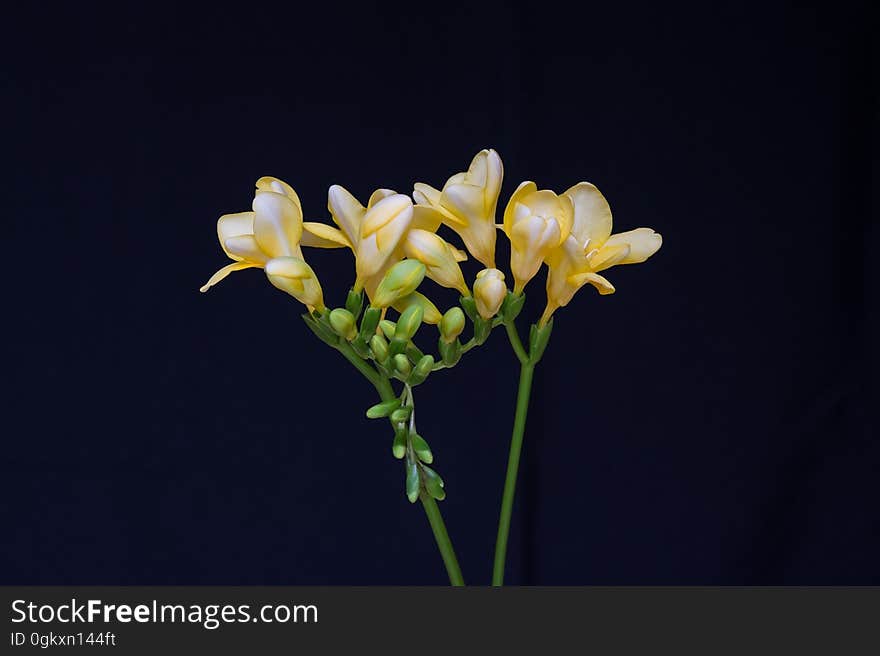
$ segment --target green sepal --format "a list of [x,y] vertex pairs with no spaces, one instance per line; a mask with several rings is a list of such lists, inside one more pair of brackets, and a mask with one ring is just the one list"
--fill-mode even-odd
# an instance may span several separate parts
[[428,444],[420,435],[413,433],[411,439],[412,446],[414,451],[421,461],[427,464],[431,464],[433,461],[433,455]]
[[483,319],[481,316],[477,315],[474,320],[474,339],[477,345],[482,345],[487,339],[492,329],[492,325],[491,321]]
[[552,332],[553,324],[552,317],[549,322],[543,326],[539,327],[535,324],[531,325],[530,336],[530,359],[533,363],[537,363],[541,358],[546,348]]
[[371,419],[387,417],[393,413],[400,405],[400,400],[396,398],[379,403],[372,406],[366,411],[366,416]]
[[390,356],[394,356],[405,353],[408,345],[408,341],[393,335],[390,339],[389,352]]
[[501,306],[499,313],[505,323],[514,321],[521,312],[523,308],[525,300],[524,294],[515,294],[509,291]]
[[459,303],[467,316],[472,321],[479,316],[477,311],[475,299],[471,296],[460,296]]
[[408,432],[408,428],[401,427],[396,430],[392,446],[392,454],[397,459],[403,459],[406,453]]
[[422,356],[418,361],[413,369],[408,381],[410,385],[418,385],[424,382],[430,373],[432,372],[435,361],[433,356],[429,354]]
[[351,344],[355,351],[361,358],[366,359],[370,358],[370,351],[366,343],[359,334],[358,334],[354,340],[352,340]]
[[397,408],[392,412],[390,416],[390,420],[396,424],[406,422],[409,418],[412,412],[412,408],[409,406],[402,406]]
[[381,319],[382,311],[380,308],[369,307],[365,311],[361,321],[360,334],[366,343],[376,332],[376,329]]
[[[409,376],[412,370],[412,366],[406,355],[402,353],[399,353],[393,356],[393,364],[396,371],[404,377]],[[392,342],[393,347],[394,342]]]
[[407,497],[410,503],[414,503],[418,500],[420,491],[420,479],[418,467],[415,461],[408,461],[406,465],[406,480],[405,485]]
[[445,342],[441,336],[438,342],[438,349],[444,364],[448,367],[454,366],[457,363],[461,356],[461,342],[457,339],[450,343]]
[[384,337],[378,334],[372,336],[370,343],[370,348],[374,357],[378,362],[383,363],[389,358],[389,349],[388,344]]
[[423,465],[422,470],[424,474],[424,480],[425,488],[427,491],[434,499],[441,500],[445,499],[446,495],[444,488],[444,483],[441,477],[434,470],[427,466]]
[[353,288],[348,293],[346,300],[345,307],[353,316],[356,320],[359,316],[363,306],[363,291],[355,292]]
[[318,320],[308,313],[304,313],[302,317],[305,323],[317,337],[329,345],[335,348],[339,345],[339,338],[329,325],[325,324]]
[[414,363],[418,363],[424,356],[424,354],[413,342],[409,342],[405,350],[405,353],[410,360]]

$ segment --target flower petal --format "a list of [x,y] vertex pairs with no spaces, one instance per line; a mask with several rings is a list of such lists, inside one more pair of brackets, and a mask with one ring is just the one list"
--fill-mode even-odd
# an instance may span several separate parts
[[265,176],[256,181],[256,187],[258,191],[270,191],[282,194],[291,199],[302,212],[302,204],[295,190],[287,183],[279,179],[269,176]]
[[566,190],[563,195],[571,199],[574,213],[572,229],[570,229],[583,249],[589,239],[590,247],[599,248],[605,243],[611,233],[612,227],[612,215],[608,202],[595,186],[587,182],[581,182]]
[[530,181],[523,181],[517,188],[511,196],[505,209],[503,220],[503,227],[506,234],[511,235],[514,212],[519,201],[528,195],[536,191],[537,187],[535,183]]
[[210,288],[220,282],[232,272],[249,268],[259,267],[259,264],[248,262],[241,261],[231,263],[223,267],[210,277],[210,279],[200,288],[200,292],[204,293]]
[[652,255],[658,251],[662,244],[662,236],[650,228],[638,228],[633,230],[613,235],[605,242],[607,246],[625,244],[629,245],[630,250],[627,256],[621,260],[618,264],[625,264],[640,263],[646,260]]
[[396,194],[398,192],[388,189],[376,189],[371,195],[368,201],[367,210],[368,210],[376,204],[383,199]]
[[280,193],[268,191],[258,191],[253,203],[253,208],[255,213],[254,226],[254,235],[262,251],[270,257],[287,256],[293,256],[297,251],[302,232],[302,214],[300,208],[288,197]]
[[607,279],[602,276],[592,272],[583,272],[585,273],[574,274],[567,279],[569,283],[578,287],[582,286],[587,283],[592,284],[598,290],[601,295],[613,294],[616,290],[613,286]]
[[[394,194],[384,198],[371,207],[365,215],[361,225],[360,238],[362,239],[376,232],[393,222],[400,223],[405,223],[407,228],[412,220],[412,201],[409,197],[402,194]],[[380,248],[386,248],[380,244]]]
[[327,224],[319,222],[303,222],[304,231],[301,240],[301,245],[309,247],[328,248],[353,247],[344,232]]
[[344,188],[339,185],[332,185],[328,191],[328,208],[334,221],[342,230],[353,245],[359,240],[360,228],[366,210],[354,196]]
[[242,258],[229,252],[225,245],[226,240],[232,237],[237,237],[243,235],[253,235],[254,211],[231,214],[227,214],[220,217],[217,224],[218,237],[222,248],[228,257],[239,262]]
[[239,235],[227,239],[224,244],[224,248],[234,260],[251,262],[262,266],[269,258],[262,250],[253,235]]
[[590,268],[596,272],[604,270],[621,263],[630,254],[630,246],[627,244],[609,244],[607,243],[589,258]]

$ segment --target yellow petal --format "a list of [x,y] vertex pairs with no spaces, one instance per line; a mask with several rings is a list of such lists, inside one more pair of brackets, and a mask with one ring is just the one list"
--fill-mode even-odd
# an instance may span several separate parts
[[613,235],[605,242],[607,246],[614,245],[627,244],[630,249],[628,255],[617,264],[625,264],[640,263],[646,260],[652,255],[658,251],[662,244],[662,236],[649,228],[640,228],[633,230]]
[[[412,220],[413,213],[412,206],[412,201],[409,197],[402,194],[394,194],[384,198],[371,207],[365,215],[361,226],[360,237],[362,239],[378,231],[385,226],[394,222],[404,224],[408,228]],[[379,248],[385,248],[381,244]]]
[[342,230],[353,245],[359,238],[361,224],[366,210],[349,191],[338,185],[332,185],[328,191],[328,208],[334,221]]
[[441,320],[443,315],[433,303],[426,297],[418,292],[414,292],[409,295],[395,302],[392,307],[396,310],[402,313],[412,304],[417,304],[421,306],[423,310],[423,322],[430,324],[438,324]]
[[444,188],[442,202],[461,223],[465,225],[476,221],[487,220],[484,203],[483,187],[465,183],[449,185]]
[[297,251],[302,232],[302,214],[300,208],[288,197],[280,193],[268,191],[258,191],[253,203],[253,208],[255,213],[254,226],[254,235],[262,251],[271,257],[286,256],[293,256]]
[[304,231],[301,240],[301,244],[308,247],[329,248],[335,248],[346,247],[353,248],[346,235],[341,230],[320,222],[303,222]]
[[368,201],[367,208],[368,210],[372,207],[377,203],[383,199],[396,194],[398,192],[388,189],[377,189],[371,195]]
[[262,251],[253,235],[242,235],[228,238],[224,244],[224,248],[230,255],[233,259],[250,262],[262,265],[270,258]]
[[520,184],[510,197],[504,213],[503,222],[504,232],[511,235],[513,218],[516,207],[520,200],[537,190],[536,183],[529,181],[525,181]]
[[595,253],[589,260],[590,268],[596,272],[604,270],[622,262],[630,254],[630,246],[627,244],[609,244],[607,243]]
[[260,265],[250,262],[234,262],[223,267],[210,277],[210,279],[200,288],[200,292],[204,293],[210,288],[218,283],[226,277],[232,272],[249,268],[257,267]]
[[585,272],[572,275],[568,279],[569,283],[578,287],[582,286],[587,283],[591,284],[598,290],[601,295],[611,294],[615,292],[615,288],[607,279],[602,276],[592,272]]
[[256,183],[256,188],[260,191],[272,191],[286,196],[291,199],[302,212],[302,204],[295,190],[287,183],[279,179],[269,176],[263,176]]
[[241,260],[242,258],[229,252],[226,248],[225,243],[227,239],[244,235],[253,235],[254,211],[231,214],[227,214],[220,217],[217,224],[218,237],[222,248],[227,256],[234,260]]
[[612,215],[608,202],[595,186],[587,182],[580,182],[567,190],[563,195],[571,199],[574,213],[571,232],[582,247],[589,241],[590,247],[597,248],[601,247],[611,234],[612,226]]
[[430,232],[436,232],[439,228],[443,219],[443,215],[432,207],[423,205],[414,205],[413,212],[412,228],[426,230]]

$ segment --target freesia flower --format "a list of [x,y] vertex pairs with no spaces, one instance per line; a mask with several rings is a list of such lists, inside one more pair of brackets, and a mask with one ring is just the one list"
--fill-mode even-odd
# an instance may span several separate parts
[[612,235],[612,216],[609,204],[596,187],[588,182],[581,182],[567,190],[563,195],[571,201],[574,212],[574,220],[569,234],[560,246],[552,250],[546,258],[549,268],[547,283],[547,305],[541,320],[542,324],[547,322],[557,308],[567,305],[577,290],[585,284],[590,283],[603,295],[614,293],[615,289],[609,281],[597,273],[616,265],[644,262],[662,246],[662,236],[649,228],[640,228]]
[[[457,288],[464,293],[469,293],[457,262],[465,260],[467,256],[435,234],[441,223],[435,213],[426,208],[412,205],[412,201],[406,196],[387,189],[374,191],[365,207],[343,187],[334,184],[328,192],[328,208],[338,228],[320,222],[305,222],[303,245],[330,248],[348,247],[355,253],[357,277],[355,287],[364,289],[372,300],[379,284],[390,268],[407,256],[420,261],[426,266],[428,277],[444,286]],[[400,310],[413,301],[423,306],[425,323],[437,323],[442,315],[429,299],[415,291],[411,296],[394,303],[394,308]]]
[[549,190],[538,190],[534,182],[527,181],[520,184],[511,197],[505,209],[503,227],[511,243],[511,269],[515,280],[514,293],[520,294],[524,287],[534,276],[549,253],[563,244],[569,235],[573,220],[573,211],[572,200],[567,195],[560,196]]
[[[256,191],[251,211],[224,215],[218,220],[217,229],[221,247],[233,262],[217,271],[199,291],[205,292],[234,271],[250,268],[265,268],[272,283],[295,296],[310,307],[322,307],[320,286],[310,267],[303,261],[300,243],[303,232],[302,210],[300,201],[295,191],[286,183],[273,177],[261,177],[256,184]],[[289,289],[278,284],[269,271],[290,272],[293,261],[297,262],[291,280],[300,280]],[[291,291],[301,285],[305,285],[301,297]]]
[[431,208],[441,218],[442,222],[459,234],[469,252],[486,267],[494,268],[494,261],[496,234],[495,214],[503,177],[503,165],[500,157],[495,150],[482,150],[473,159],[468,171],[456,174],[449,178],[441,191],[423,183],[415,183],[413,196],[419,206]]

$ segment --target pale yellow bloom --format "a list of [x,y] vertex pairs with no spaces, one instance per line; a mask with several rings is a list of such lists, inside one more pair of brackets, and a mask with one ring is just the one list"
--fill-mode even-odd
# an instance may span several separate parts
[[597,273],[616,265],[644,262],[662,246],[662,236],[649,228],[641,228],[612,235],[612,214],[607,201],[595,186],[582,181],[562,194],[572,202],[574,218],[570,233],[560,246],[549,253],[546,259],[549,266],[547,285],[547,306],[540,322],[546,323],[557,308],[567,305],[577,290],[585,284],[590,283],[603,295],[614,293],[615,289],[609,281]]
[[489,268],[480,271],[477,275],[473,286],[474,298],[478,312],[483,319],[490,319],[497,314],[508,292],[505,282],[504,273],[497,269]]
[[[270,177],[262,177],[257,182],[252,211],[221,216],[217,224],[218,236],[221,247],[233,262],[217,271],[199,291],[205,292],[232,272],[248,268],[265,268],[269,274],[270,266],[276,260],[280,260],[275,269],[279,271],[290,271],[291,262],[298,262],[296,274],[291,279],[299,282],[279,284],[269,276],[274,285],[287,291],[311,307],[322,307],[320,287],[314,273],[303,260],[300,245],[303,229],[301,203],[295,191],[283,181]],[[303,286],[303,292],[293,293],[299,286]]]
[[538,271],[549,253],[563,244],[569,235],[573,221],[573,210],[572,201],[567,195],[559,196],[550,190],[538,190],[534,182],[527,181],[522,183],[512,195],[505,210],[503,228],[511,243],[511,269],[515,280],[514,293],[521,293],[524,287]]
[[418,205],[430,208],[436,212],[443,222],[460,235],[468,251],[479,261],[487,267],[494,268],[496,234],[495,215],[503,177],[503,165],[500,157],[495,150],[482,150],[473,159],[468,171],[459,173],[449,178],[441,191],[423,183],[415,183],[413,196]]
[[[362,206],[355,197],[342,187],[334,184],[328,192],[328,208],[338,228],[320,222],[305,222],[302,244],[328,248],[350,247],[355,254],[357,279],[355,286],[364,288],[369,298],[373,299],[379,284],[390,268],[407,256],[420,261],[426,266],[427,276],[444,286],[454,287],[465,293],[467,289],[457,263],[467,256],[434,234],[440,225],[439,216],[427,208],[414,206],[408,197],[386,189],[377,190],[372,194],[366,207]],[[428,299],[418,293],[416,299],[425,311],[424,322],[437,323],[442,315]],[[394,199],[394,208],[404,208],[395,215],[384,206],[390,199]],[[395,309],[401,309],[403,301],[394,303]]]

